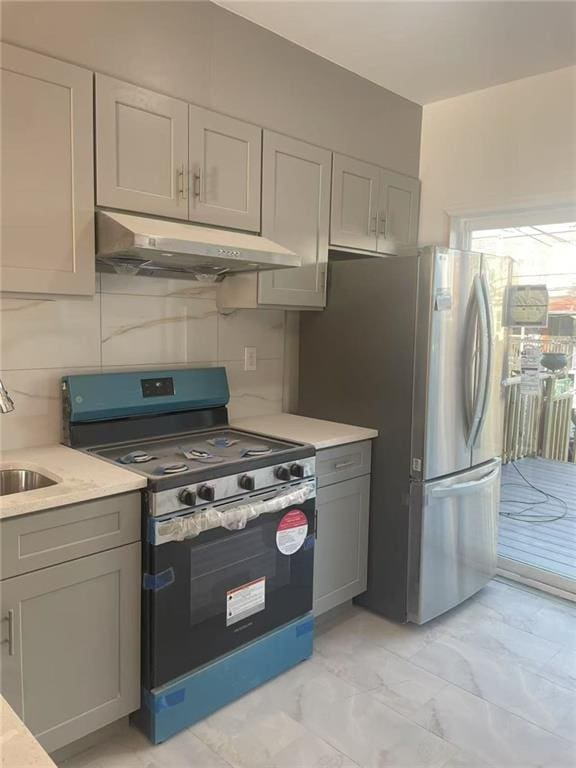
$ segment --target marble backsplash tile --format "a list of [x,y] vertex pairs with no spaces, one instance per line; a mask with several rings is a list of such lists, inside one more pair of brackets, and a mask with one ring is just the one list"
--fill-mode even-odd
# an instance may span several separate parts
[[[223,315],[217,311],[215,286],[185,281],[130,277],[107,274],[99,276],[99,291],[94,297],[50,299],[0,297],[0,374],[16,405],[15,411],[0,418],[0,448],[6,450],[61,441],[60,379],[64,374],[137,369],[222,365],[227,369],[231,393],[230,410],[231,418],[282,411],[284,382],[287,378],[284,363],[286,325],[285,312],[277,310],[240,310]],[[257,371],[243,371],[244,346],[256,346],[258,356]]]

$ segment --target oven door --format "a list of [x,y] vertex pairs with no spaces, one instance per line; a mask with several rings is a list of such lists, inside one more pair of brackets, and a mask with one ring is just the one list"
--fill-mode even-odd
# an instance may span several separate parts
[[256,494],[235,504],[206,507],[190,514],[164,520],[150,519],[145,555],[144,602],[143,685],[150,690],[181,676],[310,611],[312,606],[314,543],[315,539],[315,480],[283,487],[264,494]]

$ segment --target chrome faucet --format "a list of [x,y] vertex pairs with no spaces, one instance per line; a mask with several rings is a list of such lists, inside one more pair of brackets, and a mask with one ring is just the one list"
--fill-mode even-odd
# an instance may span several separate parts
[[0,413],[7,413],[13,411],[15,407],[13,401],[0,378]]

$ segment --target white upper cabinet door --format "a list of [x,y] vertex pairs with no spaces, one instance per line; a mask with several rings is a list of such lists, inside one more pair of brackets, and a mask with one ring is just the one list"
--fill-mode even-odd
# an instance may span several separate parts
[[326,305],[326,271],[328,252],[331,158],[331,152],[272,132],[265,131],[263,143],[262,215],[262,235],[296,252],[302,259],[303,267],[264,272],[259,275],[259,304],[320,308]]
[[1,44],[1,81],[2,103],[0,112],[2,217],[0,263],[1,290],[7,291],[66,294],[93,294],[95,289],[94,265],[93,109],[92,73],[76,66],[6,44]]
[[379,252],[388,253],[395,253],[398,246],[417,244],[420,189],[420,183],[418,179],[389,171],[382,170],[380,178],[380,193],[378,219],[378,239],[377,248]]
[[262,132],[261,128],[190,104],[189,152],[191,183],[189,218],[193,221],[219,226],[260,232],[260,221],[261,155]]
[[162,95],[101,75],[96,75],[96,141],[97,201],[98,205],[182,219],[188,219],[188,105],[184,102]]
[[333,164],[333,178],[330,241],[332,245],[375,252],[377,239],[378,194],[380,169],[373,165],[344,156],[335,154]]

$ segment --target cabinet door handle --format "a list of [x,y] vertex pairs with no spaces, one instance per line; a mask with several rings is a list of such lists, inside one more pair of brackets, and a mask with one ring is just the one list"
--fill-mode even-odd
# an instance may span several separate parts
[[377,215],[375,215],[371,217],[371,222],[370,233],[372,233],[376,234],[377,232],[377,219],[378,219]]
[[193,193],[196,198],[200,199],[201,195],[202,181],[202,170],[200,167],[194,174],[193,178],[194,182]]
[[187,199],[188,195],[186,186],[185,181],[185,169],[184,165],[181,165],[177,172],[178,182],[178,198],[183,200]]
[[348,461],[342,462],[334,464],[336,470],[342,469],[346,467],[352,466],[356,463],[352,460]]
[[385,236],[386,238],[387,232],[387,220],[385,215],[381,214],[380,218],[380,222],[379,233]]
[[14,655],[14,613],[13,609],[9,609],[6,617],[2,617],[2,621],[8,621],[8,635],[7,639],[2,641],[2,644],[8,644],[8,653],[10,656]]

